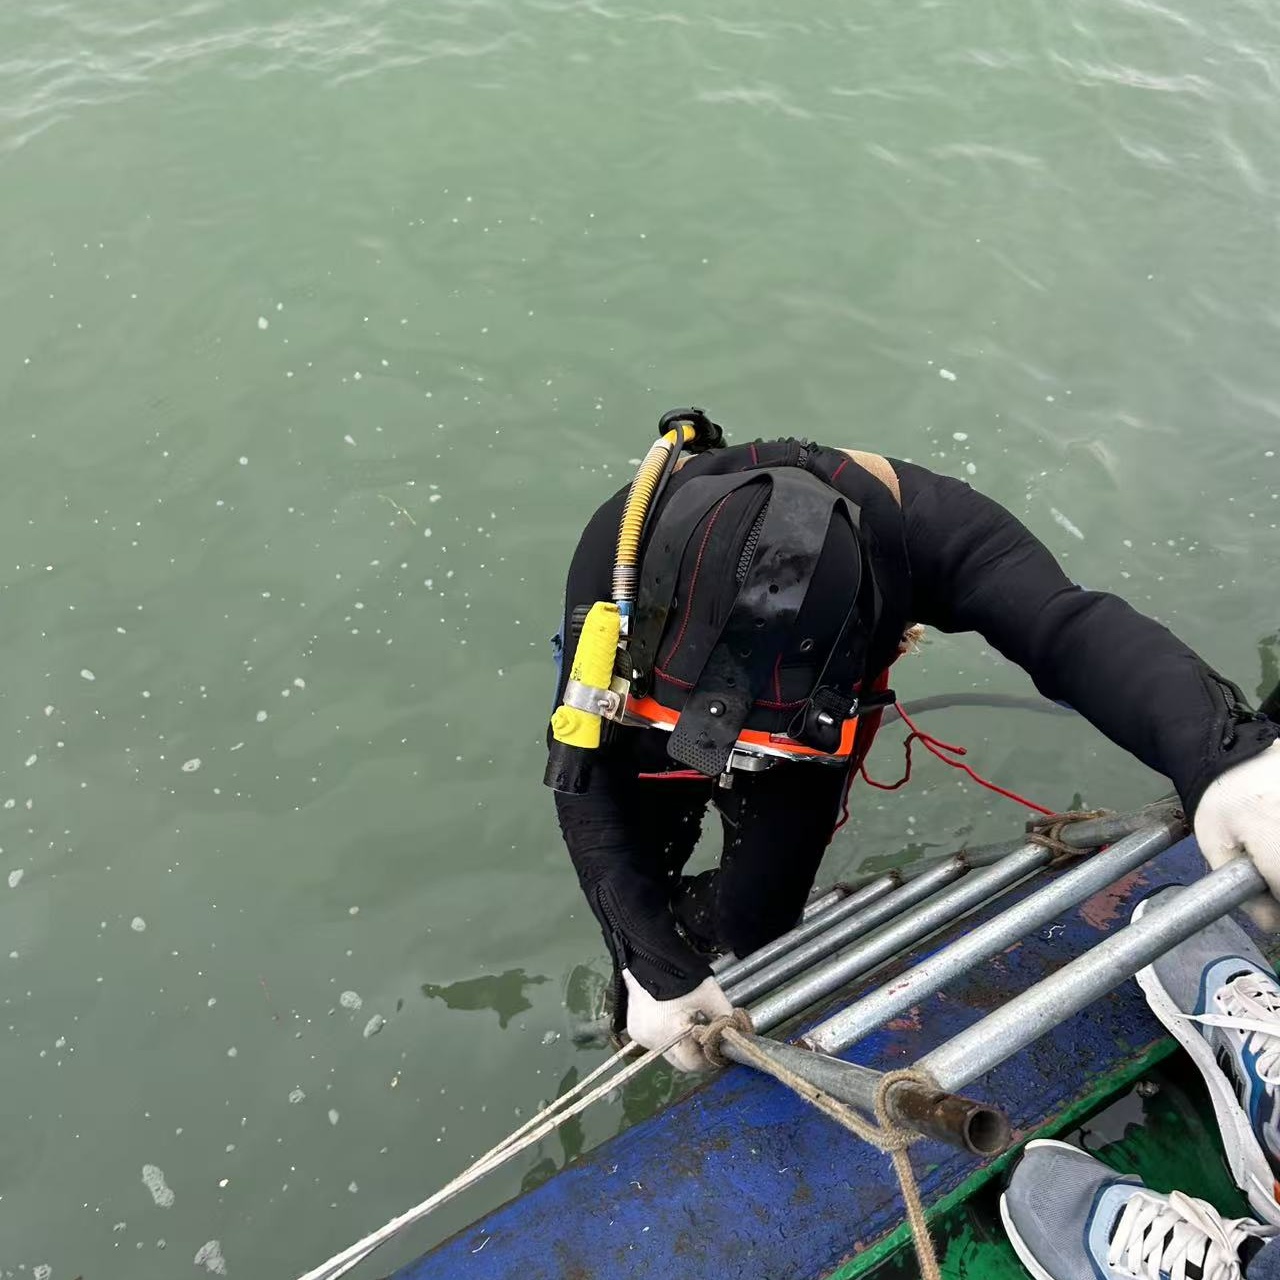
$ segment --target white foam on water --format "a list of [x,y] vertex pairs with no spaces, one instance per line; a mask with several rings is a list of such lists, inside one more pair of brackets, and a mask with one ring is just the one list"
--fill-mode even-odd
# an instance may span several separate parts
[[335,1109],[331,1109],[327,1112],[329,1121],[332,1126],[336,1126],[338,1124],[340,1116],[338,1111]]
[[363,1037],[367,1039],[379,1033],[385,1025],[385,1019],[379,1014],[374,1014],[365,1026],[362,1033]]
[[304,679],[300,677],[296,677],[292,682],[294,687],[301,690],[306,688],[306,683]]
[[200,769],[203,761],[198,757],[185,761],[181,767],[183,772],[192,773]]
[[140,933],[145,932],[147,925],[144,919],[139,916],[135,916],[131,921],[130,927],[134,931]]
[[1084,533],[1063,513],[1054,507],[1050,507],[1050,514],[1054,521],[1068,533],[1081,540],[1085,539]]
[[259,315],[257,322],[258,330],[266,330],[269,326],[269,320],[264,316]]
[[938,372],[940,377],[947,381],[954,382],[957,380],[957,375],[948,369],[940,368]]
[[345,1008],[353,1011],[357,1011],[362,1007],[363,1003],[362,997],[356,992],[352,990],[346,990],[341,993],[339,1000],[340,1005]]
[[172,1190],[167,1185],[163,1171],[157,1165],[145,1164],[142,1169],[141,1179],[158,1207],[168,1208],[174,1204],[175,1196]]
[[349,434],[343,436],[343,438],[345,443],[352,446],[356,446],[356,442],[353,437]]
[[47,1264],[39,1264],[34,1266],[32,1272],[33,1280],[50,1280],[52,1273],[52,1267]]
[[256,714],[255,720],[259,723],[264,723],[268,718],[268,712],[265,710],[259,710]]
[[44,715],[47,717],[51,717],[54,713],[55,707],[51,704],[44,707]]
[[81,678],[87,681],[92,682],[96,680],[96,676],[92,670],[85,668],[80,671]]
[[960,442],[965,442],[968,438],[968,434],[965,432],[958,431],[953,433],[953,440]]
[[16,889],[22,881],[25,873],[23,869],[17,869],[10,872],[8,876],[8,885],[10,889]]
[[208,1272],[218,1275],[227,1275],[227,1269],[226,1262],[219,1241],[215,1239],[207,1242],[199,1248],[194,1257],[193,1264],[198,1266],[203,1265]]
[[25,767],[30,768],[38,761],[38,755],[33,753],[33,754],[29,756],[25,762]]
[[288,1102],[292,1105],[296,1105],[305,1100],[306,1094],[300,1087],[296,1087],[288,1094]]

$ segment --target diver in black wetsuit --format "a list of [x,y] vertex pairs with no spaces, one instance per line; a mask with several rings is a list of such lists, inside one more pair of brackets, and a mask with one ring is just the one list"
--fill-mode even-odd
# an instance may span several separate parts
[[[635,484],[610,498],[591,518],[573,556],[566,587],[564,641],[548,772],[563,834],[586,898],[600,921],[616,970],[614,1022],[646,1047],[664,1043],[695,1019],[729,1011],[709,962],[720,951],[746,955],[796,925],[847,792],[888,700],[888,672],[915,624],[947,632],[974,631],[1029,674],[1045,697],[1069,704],[1112,740],[1173,781],[1210,862],[1250,851],[1274,890],[1280,883],[1280,733],[1172,633],[1114,596],[1071,584],[1049,551],[1008,510],[959,481],[898,460],[789,439],[724,448],[719,428],[696,409],[664,417],[668,453],[655,446]],[[613,600],[613,638],[622,629],[600,746],[582,749],[582,718],[603,708],[598,684],[570,678],[590,605]],[[720,813],[725,845],[718,870],[683,878],[709,801]],[[1227,782],[1237,767],[1258,759],[1271,837]],[[706,1065],[687,1038],[667,1055],[682,1070]],[[1200,803],[1217,778],[1214,804]],[[636,554],[623,552],[628,526]]]

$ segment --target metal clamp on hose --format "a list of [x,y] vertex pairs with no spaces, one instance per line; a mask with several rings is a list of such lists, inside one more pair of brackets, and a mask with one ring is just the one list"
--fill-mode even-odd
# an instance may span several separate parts
[[574,679],[570,679],[566,686],[561,702],[562,706],[586,712],[593,715],[608,718],[616,718],[622,707],[622,695],[612,690],[602,690]]

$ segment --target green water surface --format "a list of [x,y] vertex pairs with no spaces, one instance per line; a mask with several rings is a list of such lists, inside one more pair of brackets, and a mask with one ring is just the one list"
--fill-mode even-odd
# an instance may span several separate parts
[[[102,1280],[295,1276],[433,1190],[601,1055],[572,1045],[565,995],[575,968],[601,955],[541,787],[549,653],[567,556],[589,511],[626,478],[665,408],[705,404],[738,440],[788,433],[900,455],[967,478],[1011,506],[1088,585],[1118,590],[1165,621],[1251,691],[1277,670],[1276,529],[1280,503],[1280,16],[1267,0],[1018,0],[657,4],[632,0],[10,0],[0,17],[0,1277]],[[1161,783],[1081,723],[969,710],[933,722],[986,772],[1051,805],[1140,803]],[[860,795],[828,868],[1016,832],[1024,815],[927,763],[910,790]],[[663,1098],[661,1076],[465,1195],[358,1273],[381,1275]],[[935,638],[896,682],[905,694],[1027,690],[1027,681],[974,638]],[[889,743],[872,768],[895,777],[900,760]]]

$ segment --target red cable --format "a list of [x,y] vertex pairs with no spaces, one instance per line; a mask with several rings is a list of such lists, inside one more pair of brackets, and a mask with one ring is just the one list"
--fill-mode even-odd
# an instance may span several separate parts
[[919,729],[899,702],[895,707],[910,731],[904,742],[906,758],[906,770],[903,777],[894,783],[888,784],[877,782],[868,775],[864,762],[860,770],[862,778],[870,785],[877,789],[890,791],[899,789],[909,781],[912,775],[912,742],[918,739],[933,755],[944,763],[965,773],[975,782],[987,789],[1046,816],[1053,816],[1054,811],[1033,802],[984,778],[968,765],[950,756],[966,756],[967,748],[946,743]]

